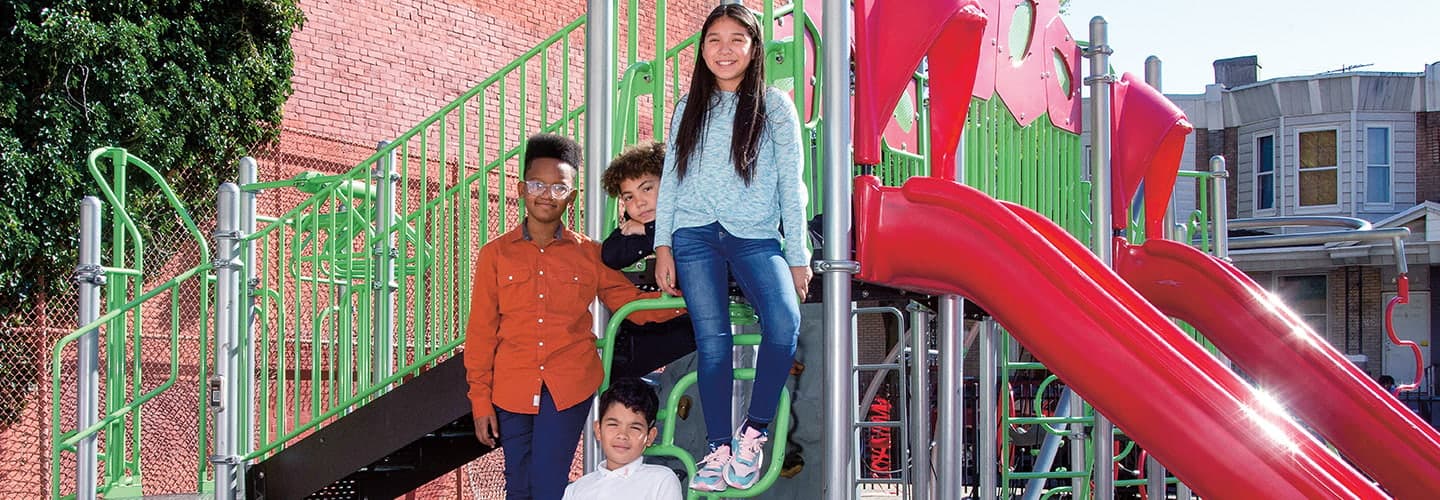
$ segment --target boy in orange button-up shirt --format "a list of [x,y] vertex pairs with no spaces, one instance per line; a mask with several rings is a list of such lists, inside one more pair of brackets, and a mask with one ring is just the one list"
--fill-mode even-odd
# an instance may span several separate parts
[[[577,194],[572,187],[581,156],[579,144],[565,137],[545,134],[531,137],[527,143],[522,183],[517,184],[528,213],[521,225],[482,247],[476,263],[464,357],[477,438],[488,446],[495,446],[497,438],[505,450],[505,474],[508,499],[561,499],[576,447],[590,407],[586,404],[604,377],[588,306],[598,296],[612,311],[635,299],[658,297],[658,293],[640,293],[624,276],[601,263],[599,244],[563,227],[562,218]],[[638,312],[630,317],[637,322],[661,321],[681,315],[680,310]]]

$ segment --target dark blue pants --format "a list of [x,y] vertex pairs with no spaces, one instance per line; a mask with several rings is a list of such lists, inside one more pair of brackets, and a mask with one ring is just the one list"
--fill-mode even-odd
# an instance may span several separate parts
[[769,423],[774,418],[780,395],[793,364],[800,321],[798,302],[791,274],[777,240],[739,238],[730,234],[718,222],[703,226],[683,228],[673,231],[672,243],[679,283],[693,325],[697,349],[698,388],[703,405],[708,441],[714,443],[729,439],[735,430],[731,417],[733,387],[731,323],[729,313],[728,278],[732,275],[759,317],[762,340],[759,349],[747,418],[756,423]]
[[561,500],[569,480],[569,475],[581,432],[591,406],[589,400],[563,410],[557,410],[553,399],[547,389],[542,385],[538,415],[512,413],[496,407],[496,412],[501,444],[504,451],[507,500]]

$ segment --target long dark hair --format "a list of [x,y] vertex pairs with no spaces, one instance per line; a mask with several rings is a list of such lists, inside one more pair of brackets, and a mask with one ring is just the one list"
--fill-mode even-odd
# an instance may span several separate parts
[[[759,140],[765,121],[766,111],[764,103],[765,78],[764,73],[764,47],[758,20],[749,9],[739,4],[721,4],[711,11],[703,25],[700,39],[702,44],[712,25],[723,17],[728,17],[745,28],[752,41],[748,67],[736,92],[737,100],[731,142],[731,156],[737,174],[749,185],[754,176]],[[717,88],[716,78],[705,63],[702,48],[697,50],[695,64],[690,84],[687,104],[674,138],[677,153],[676,166],[679,179],[683,180],[698,142],[701,138]]]

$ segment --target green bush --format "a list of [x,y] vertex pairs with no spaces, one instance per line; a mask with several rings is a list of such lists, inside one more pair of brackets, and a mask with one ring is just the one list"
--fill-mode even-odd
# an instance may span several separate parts
[[[234,162],[251,147],[276,136],[283,103],[290,93],[293,64],[290,37],[304,20],[295,0],[177,0],[39,1],[17,0],[0,6],[0,117],[0,317],[42,292],[53,294],[70,288],[69,274],[75,263],[79,199],[86,194],[98,194],[83,166],[89,151],[102,146],[122,146],[160,170],[189,206],[210,205],[217,181],[233,177]],[[175,222],[167,206],[153,195],[133,200],[132,208],[153,232]],[[147,193],[142,182],[131,191]]]

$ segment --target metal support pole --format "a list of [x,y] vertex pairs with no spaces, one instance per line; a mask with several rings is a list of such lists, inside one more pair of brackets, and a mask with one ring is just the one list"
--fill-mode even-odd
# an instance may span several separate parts
[[[246,404],[241,407],[248,410],[256,399],[256,381],[255,306],[254,292],[258,284],[255,245],[251,243],[245,245],[245,253],[243,263],[245,271],[242,291],[243,307],[240,335],[246,351],[243,361],[244,400]],[[257,203],[258,191],[244,190],[244,186],[258,182],[258,166],[255,159],[247,156],[240,159],[237,180],[241,188],[239,222],[242,235],[254,235],[257,228]],[[242,417],[240,452],[248,454],[255,439],[255,426],[252,421],[253,415],[250,411],[244,411]]]
[[[100,316],[100,293],[105,281],[105,273],[100,264],[101,216],[101,201],[93,196],[87,196],[81,201],[79,262],[73,275],[79,290],[79,305],[78,324],[83,327],[92,323]],[[99,328],[93,328],[81,337],[78,347],[79,358],[77,420],[79,429],[87,429],[97,424],[99,408],[99,352],[98,348]],[[76,482],[77,500],[95,500],[97,491],[97,435],[91,434],[76,444],[77,460]]]
[[[585,97],[586,103],[585,138],[586,164],[584,168],[585,218],[585,234],[597,242],[605,237],[603,214],[608,213],[605,193],[601,187],[603,170],[609,159],[615,131],[611,127],[614,110],[616,71],[615,37],[617,17],[613,0],[587,0],[586,47]],[[585,425],[584,430],[582,465],[586,473],[592,472],[601,454],[591,426]],[[609,311],[595,300],[591,305],[592,319],[592,331],[603,336],[609,320]],[[598,417],[598,411],[592,403],[590,421]]]
[[1228,238],[1228,198],[1226,182],[1228,175],[1225,158],[1220,155],[1213,155],[1209,161],[1209,166],[1212,173],[1212,217],[1214,225],[1215,256],[1221,259],[1228,260],[1229,243]]
[[217,228],[214,234],[216,242],[216,258],[214,265],[216,282],[215,371],[209,382],[209,406],[214,412],[214,454],[209,458],[214,466],[215,500],[232,500],[240,497],[241,484],[239,471],[238,436],[238,425],[242,419],[243,409],[236,406],[236,382],[239,372],[240,355],[237,343],[240,304],[239,294],[240,266],[236,249],[240,237],[238,212],[239,188],[235,183],[223,183],[217,191]]
[[[397,288],[395,280],[395,261],[398,254],[393,230],[395,217],[395,186],[399,176],[394,172],[395,153],[393,149],[389,154],[381,157],[372,170],[372,177],[377,193],[375,208],[375,232],[377,239],[371,244],[375,265],[375,273],[371,285],[372,293],[372,361],[371,384],[376,384],[390,376],[395,365],[394,324],[395,293]],[[381,141],[376,149],[382,149],[389,145],[389,141]]]
[[[1090,46],[1087,52],[1090,62],[1090,76],[1086,79],[1091,91],[1091,122],[1092,222],[1092,249],[1106,266],[1112,265],[1110,193],[1111,184],[1110,161],[1111,100],[1110,89],[1113,79],[1108,73],[1108,59],[1113,49],[1108,45],[1107,24],[1103,17],[1097,16],[1090,21]],[[1095,488],[1095,498],[1102,500],[1113,498],[1113,475],[1110,470],[1113,459],[1113,425],[1097,412],[1094,423],[1094,458],[1093,477]],[[1074,405],[1073,411],[1083,411],[1082,405]]]
[[908,413],[910,428],[910,476],[912,488],[912,498],[920,500],[930,500],[931,467],[930,460],[931,439],[929,429],[929,363],[928,332],[932,315],[922,308],[912,304],[910,311],[910,324],[912,333],[910,337],[910,409]]
[[[850,500],[855,497],[856,485],[853,474],[858,445],[853,428],[856,412],[855,389],[851,382],[851,371],[854,361],[851,285],[851,275],[859,269],[851,259],[851,166],[851,90],[849,45],[845,43],[827,43],[822,47],[821,112],[826,118],[823,124],[823,152],[824,234],[825,242],[823,259],[817,269],[822,274],[824,295],[824,328],[827,333],[825,391],[826,407],[830,409],[825,416],[825,441],[829,456],[825,461],[824,498],[832,500]],[[822,40],[839,41],[848,40],[852,14],[848,0],[824,0],[822,13],[825,23],[822,29]]]
[[998,441],[999,426],[997,393],[998,385],[997,332],[993,320],[987,319],[981,329],[978,344],[979,368],[979,380],[977,408],[977,467],[979,486],[975,498],[993,498],[997,495],[998,453],[995,445]]
[[961,499],[963,471],[963,434],[962,429],[964,416],[963,401],[963,352],[961,299],[954,295],[946,295],[939,298],[939,325],[937,331],[937,346],[940,353],[939,386],[937,393],[937,427],[936,431],[938,454],[937,474],[938,480],[937,499]]

